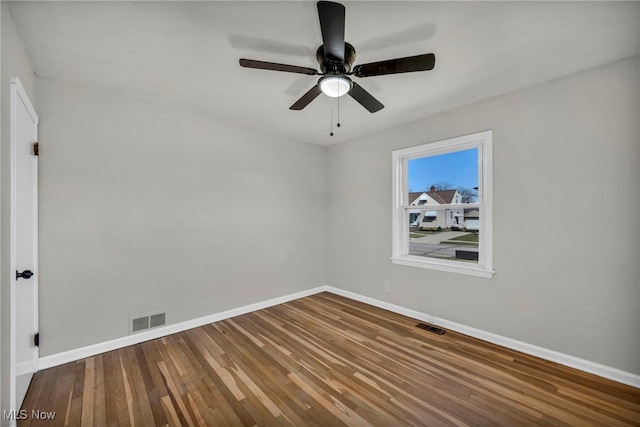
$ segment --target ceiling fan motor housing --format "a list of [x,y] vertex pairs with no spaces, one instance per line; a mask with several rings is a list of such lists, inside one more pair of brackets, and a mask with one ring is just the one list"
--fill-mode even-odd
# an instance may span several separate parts
[[345,42],[344,62],[338,59],[328,58],[325,56],[324,45],[322,45],[317,49],[316,56],[318,63],[320,66],[322,73],[327,74],[341,74],[350,73],[352,65],[355,62],[356,54],[355,48],[349,43]]

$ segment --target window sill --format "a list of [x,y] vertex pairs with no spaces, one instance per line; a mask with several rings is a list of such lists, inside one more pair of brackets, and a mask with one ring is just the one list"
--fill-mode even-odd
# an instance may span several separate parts
[[463,263],[457,262],[454,264],[446,261],[428,260],[422,257],[412,256],[405,256],[403,257],[392,257],[390,258],[393,264],[409,266],[456,273],[488,278],[492,278],[495,273],[494,270],[475,265],[460,265]]

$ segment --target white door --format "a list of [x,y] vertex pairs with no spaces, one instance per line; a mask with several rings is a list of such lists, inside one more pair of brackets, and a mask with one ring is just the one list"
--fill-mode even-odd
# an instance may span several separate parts
[[33,374],[37,371],[38,349],[33,339],[38,331],[38,269],[37,246],[38,240],[37,195],[38,182],[37,165],[38,158],[34,152],[34,144],[37,140],[37,132],[38,118],[18,78],[11,81],[11,244],[12,248],[11,259],[12,263],[11,322],[12,341],[11,346],[12,390],[11,403],[12,409],[19,409],[21,405]]

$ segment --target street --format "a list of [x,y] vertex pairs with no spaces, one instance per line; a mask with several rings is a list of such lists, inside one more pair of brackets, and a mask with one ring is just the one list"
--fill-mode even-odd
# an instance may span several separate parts
[[464,250],[470,252],[478,252],[478,247],[462,244],[444,243],[440,243],[470,233],[458,231],[445,231],[439,233],[431,234],[416,238],[410,238],[409,245],[409,255],[421,256],[445,259],[456,259],[456,250]]

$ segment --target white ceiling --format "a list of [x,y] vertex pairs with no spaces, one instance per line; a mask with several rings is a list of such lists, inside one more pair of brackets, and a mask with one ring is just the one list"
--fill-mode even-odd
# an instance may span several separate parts
[[322,95],[302,111],[291,111],[287,108],[316,83],[318,77],[241,68],[237,62],[241,57],[317,68],[314,51],[322,44],[315,1],[290,2],[53,2],[15,2],[9,6],[33,69],[38,76],[65,81],[168,106],[209,115],[231,122],[305,142],[326,145],[343,141],[463,105],[530,86],[602,64],[640,54],[640,3],[614,2],[346,2],[346,40],[357,48],[356,64],[432,52],[437,56],[434,71],[357,79],[358,83],[382,102],[386,108],[372,115],[348,96],[340,99],[340,127],[330,138],[331,112],[337,116],[337,101]]

